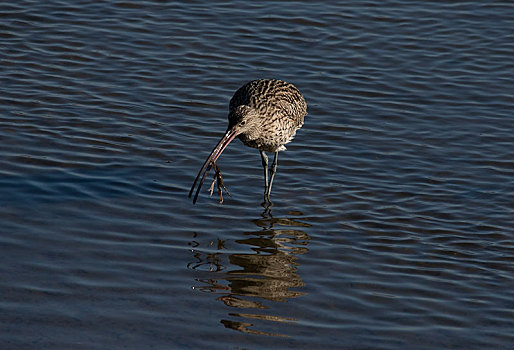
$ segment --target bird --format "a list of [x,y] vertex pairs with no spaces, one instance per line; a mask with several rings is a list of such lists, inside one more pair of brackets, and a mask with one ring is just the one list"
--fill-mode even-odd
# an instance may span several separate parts
[[[246,83],[235,92],[229,103],[228,124],[226,132],[208,156],[195,179],[189,193],[189,198],[191,198],[196,187],[196,192],[193,198],[193,204],[196,203],[202,185],[211,168],[214,167],[216,174],[211,189],[211,195],[214,184],[218,178],[218,189],[220,193],[220,202],[223,202],[220,185],[224,188],[220,172],[216,164],[217,160],[229,144],[237,137],[247,146],[259,150],[264,170],[264,199],[266,203],[270,203],[271,189],[278,165],[278,152],[286,150],[284,145],[292,141],[297,131],[304,125],[304,119],[307,114],[307,104],[304,97],[293,84],[277,79],[258,79]],[[268,170],[268,157],[266,152],[274,153],[273,162]]]

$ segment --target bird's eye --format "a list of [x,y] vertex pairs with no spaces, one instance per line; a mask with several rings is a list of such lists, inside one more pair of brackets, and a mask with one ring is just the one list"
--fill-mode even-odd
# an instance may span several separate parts
[[246,123],[246,121],[244,120],[239,123],[240,126],[244,126]]

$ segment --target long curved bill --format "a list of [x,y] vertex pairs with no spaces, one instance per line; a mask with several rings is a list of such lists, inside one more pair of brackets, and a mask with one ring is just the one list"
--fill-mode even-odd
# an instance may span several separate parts
[[207,158],[195,179],[189,193],[189,198],[191,198],[197,183],[200,178],[201,178],[195,194],[193,200],[193,204],[195,204],[197,200],[199,193],[204,181],[212,166],[217,160],[221,154],[229,144],[238,134],[236,128],[230,128],[225,134],[215,147]]

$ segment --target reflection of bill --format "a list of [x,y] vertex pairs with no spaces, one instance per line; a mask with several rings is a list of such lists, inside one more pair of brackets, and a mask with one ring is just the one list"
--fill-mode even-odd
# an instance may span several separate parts
[[[219,272],[224,270],[225,274],[207,279],[197,279],[204,284],[194,288],[203,291],[221,295],[215,300],[222,301],[227,307],[243,309],[271,309],[273,304],[269,305],[269,302],[282,302],[304,295],[299,289],[305,285],[297,272],[298,266],[297,255],[306,253],[309,236],[304,231],[296,229],[310,227],[310,225],[290,218],[276,219],[268,213],[267,217],[253,221],[263,230],[242,233],[246,237],[234,241],[252,253],[225,254],[224,241],[218,240],[218,249],[202,252],[197,241],[191,243],[196,261],[187,266],[196,270]],[[255,323],[272,321],[277,322],[295,323],[296,319],[268,314],[236,313],[228,313],[232,317],[242,318],[252,322],[244,322],[240,320],[221,320],[225,327],[247,333],[277,336],[285,336],[279,333],[258,331],[250,329]],[[211,249],[214,248],[211,242]]]

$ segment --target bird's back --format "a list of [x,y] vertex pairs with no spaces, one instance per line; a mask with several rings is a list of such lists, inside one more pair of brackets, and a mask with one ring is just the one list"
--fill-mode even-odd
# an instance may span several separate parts
[[303,119],[307,112],[306,110],[307,106],[305,100],[300,92],[294,85],[281,80],[271,79],[261,79],[248,82],[236,91],[230,102],[230,110],[240,105],[247,105],[258,110],[262,114],[268,114],[279,110],[283,110],[291,116],[299,119]]
[[[240,135],[240,139],[248,146],[261,149],[272,152],[285,149],[283,145],[291,141],[295,135],[296,131],[303,125],[304,119],[307,113],[307,105],[305,100],[299,91],[294,85],[281,80],[271,79],[261,79],[249,82],[238,89],[230,101],[229,107],[230,111],[241,105],[246,105],[257,110],[262,120],[262,137],[257,140],[250,141],[245,139],[244,135]],[[231,113],[229,113],[229,123],[235,123],[235,120],[230,120]]]

